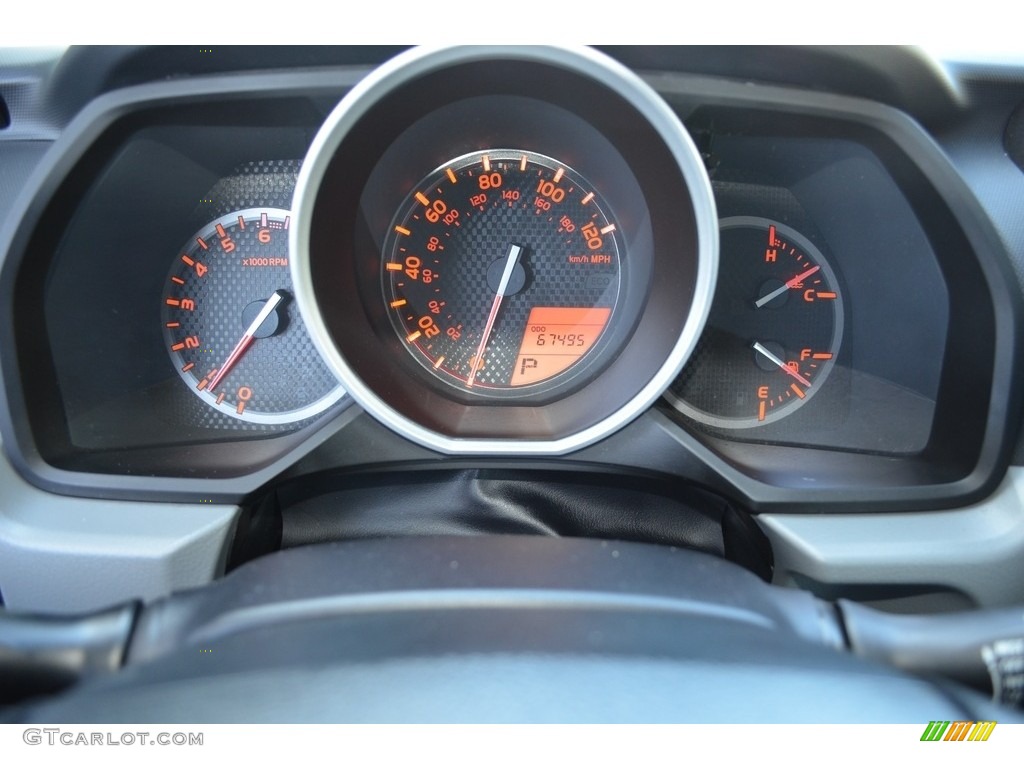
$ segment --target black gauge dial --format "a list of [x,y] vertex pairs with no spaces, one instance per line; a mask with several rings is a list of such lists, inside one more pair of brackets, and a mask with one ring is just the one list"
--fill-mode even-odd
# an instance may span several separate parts
[[162,324],[172,363],[189,389],[212,408],[240,420],[261,424],[288,424],[314,416],[339,400],[345,393],[314,348],[292,299],[288,245],[289,211],[271,208],[254,208],[228,214],[206,225],[189,240],[172,265],[162,301]]
[[565,163],[533,152],[510,149],[481,150],[450,161],[417,184],[399,208],[385,242],[381,272],[384,297],[393,326],[413,358],[442,381],[464,391],[495,397],[546,389],[567,382],[599,359],[604,331],[613,322],[623,269],[615,219],[599,192]]
[[720,428],[750,428],[775,421],[793,413],[821,389],[835,364],[842,339],[843,323],[842,299],[836,276],[819,250],[806,238],[787,226],[760,217],[732,217],[720,221],[720,268],[718,284],[707,326],[691,359],[669,391],[668,398],[681,412],[703,423]]

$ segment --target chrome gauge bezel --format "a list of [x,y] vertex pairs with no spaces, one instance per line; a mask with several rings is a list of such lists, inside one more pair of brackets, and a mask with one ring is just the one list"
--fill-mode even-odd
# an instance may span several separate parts
[[[709,312],[717,269],[717,219],[710,184],[699,154],[675,113],[651,88],[626,68],[606,56],[590,49],[497,46],[493,47],[418,48],[399,55],[359,83],[333,111],[314,140],[300,173],[293,205],[294,223],[291,235],[292,269],[296,298],[314,342],[347,391],[370,414],[397,433],[421,445],[447,454],[562,455],[600,440],[628,423],[657,400],[691,354]],[[597,418],[558,435],[468,435],[458,427],[430,425],[399,411],[377,387],[371,387],[338,345],[338,330],[330,327],[319,302],[312,263],[314,228],[322,224],[316,217],[316,207],[326,175],[344,141],[380,102],[420,78],[464,66],[488,65],[494,61],[509,66],[533,65],[605,88],[632,107],[663,144],[675,167],[670,169],[688,190],[687,213],[692,217],[694,273],[691,302],[677,311],[685,313],[681,329],[667,353],[635,393]],[[531,411],[543,422],[543,409],[553,407],[542,404],[516,410]],[[434,391],[424,396],[443,400],[444,394]],[[410,175],[420,179],[429,167]]]

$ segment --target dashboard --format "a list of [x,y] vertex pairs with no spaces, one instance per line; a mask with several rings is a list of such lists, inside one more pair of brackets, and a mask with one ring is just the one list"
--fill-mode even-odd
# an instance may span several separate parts
[[[818,592],[914,606],[998,604],[1023,593],[1020,572],[991,586],[1024,545],[1014,455],[1020,418],[1021,197],[991,187],[996,176],[1022,191],[1020,133],[1004,126],[1024,100],[1013,76],[939,70],[913,50],[741,49],[562,49],[502,46],[478,48],[239,49],[203,57],[190,48],[72,49],[58,57],[0,61],[0,90],[10,117],[0,133],[5,218],[0,243],[0,330],[3,540],[11,566],[0,568],[0,593],[10,607],[68,609],[204,583],[265,552],[316,541],[457,531],[524,531],[669,543],[715,551],[768,578]],[[990,547],[957,552],[957,532],[967,518]],[[688,519],[693,513],[739,531],[707,539]],[[66,574],[59,584],[45,584],[40,568]]]

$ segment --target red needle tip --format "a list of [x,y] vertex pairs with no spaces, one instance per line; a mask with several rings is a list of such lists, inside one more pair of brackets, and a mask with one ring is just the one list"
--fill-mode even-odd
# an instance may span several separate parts
[[254,339],[253,335],[245,335],[241,339],[220,368],[208,386],[209,391],[213,391],[230,371],[242,356]]
[[485,326],[482,337],[472,364],[469,376],[466,383],[466,387],[472,387],[493,328],[494,323],[509,283],[513,270],[524,248],[514,243],[509,246],[502,275]]
[[787,287],[792,288],[799,284],[806,278],[820,270],[820,266],[817,265],[796,276],[786,283]]
[[787,373],[805,386],[808,387],[812,386],[811,382],[788,366],[783,366],[782,370]]
[[284,294],[280,291],[275,291],[268,300],[261,311],[259,312],[209,384],[208,389],[211,393],[218,384],[222,381],[238,362],[252,343],[260,326],[284,299]]

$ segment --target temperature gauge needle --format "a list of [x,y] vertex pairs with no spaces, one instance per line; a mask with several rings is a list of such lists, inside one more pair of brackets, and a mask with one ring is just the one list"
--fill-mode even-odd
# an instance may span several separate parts
[[754,342],[753,349],[765,357],[780,368],[781,370],[794,378],[806,387],[811,387],[812,383],[799,373],[791,368],[783,361],[776,356],[759,342]]
[[820,270],[820,266],[817,265],[799,274],[785,283],[785,284],[755,301],[755,306],[759,308],[763,306],[788,290],[794,288],[807,278]]
[[209,384],[208,389],[212,392],[233,368],[242,357],[255,339],[255,334],[260,327],[284,299],[284,294],[280,291],[275,291],[252,322]]
[[472,387],[495,321],[514,269],[522,252],[522,247],[516,244],[510,244],[508,251],[504,268],[489,315],[486,322],[482,338],[474,357],[470,373],[467,380],[467,387]]

